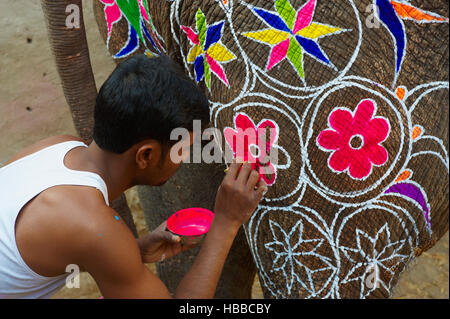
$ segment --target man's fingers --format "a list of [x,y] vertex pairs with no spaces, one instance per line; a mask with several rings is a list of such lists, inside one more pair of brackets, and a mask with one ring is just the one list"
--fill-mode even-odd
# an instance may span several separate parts
[[168,231],[164,231],[162,232],[161,233],[161,238],[166,241],[170,243],[179,243],[181,239],[179,236],[175,235],[172,233]]
[[257,184],[259,179],[260,179],[260,175],[257,171],[253,170],[250,173],[247,183],[247,188],[250,190],[254,190],[256,185]]
[[181,237],[176,235],[171,234],[170,240],[171,238],[171,242],[175,243],[179,243],[181,241]]
[[163,223],[158,226],[156,230],[165,231],[167,226],[167,221],[164,221]]
[[257,186],[256,192],[257,196],[258,199],[261,200],[263,196],[267,193],[268,189],[268,187],[266,183],[262,180],[261,180],[257,183],[256,187]]
[[226,180],[231,179],[231,181],[234,181],[238,175],[239,169],[241,166],[242,162],[243,161],[238,158],[234,159],[229,167],[225,177],[224,179]]
[[247,162],[243,164],[241,169],[237,178],[237,182],[242,185],[243,183],[244,187],[246,185],[250,174],[252,170],[252,165],[249,163]]

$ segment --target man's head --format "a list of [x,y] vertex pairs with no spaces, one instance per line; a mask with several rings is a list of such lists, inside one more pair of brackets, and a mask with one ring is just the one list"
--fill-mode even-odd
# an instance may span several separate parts
[[[170,132],[176,128],[184,128],[192,132],[194,120],[201,120],[202,126],[206,127],[209,123],[209,111],[208,100],[204,94],[184,73],[168,56],[149,58],[145,55],[137,55],[119,64],[101,88],[96,100],[93,138],[96,144],[103,150],[133,158],[136,166],[136,184],[158,185],[162,184],[174,174],[180,165],[170,161],[170,149],[177,141],[170,141]],[[191,146],[192,141],[186,144]]]

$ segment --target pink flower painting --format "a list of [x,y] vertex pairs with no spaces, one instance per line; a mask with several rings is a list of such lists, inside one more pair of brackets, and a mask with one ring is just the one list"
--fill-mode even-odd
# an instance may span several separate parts
[[257,170],[260,174],[262,179],[270,186],[274,184],[276,179],[276,169],[274,163],[271,162],[270,153],[271,149],[274,145],[278,138],[278,127],[275,122],[267,119],[263,120],[257,125],[244,113],[238,113],[234,120],[235,128],[226,127],[224,130],[225,139],[228,145],[233,152],[234,156],[239,158],[252,164],[252,169]]
[[374,117],[376,110],[376,105],[374,101],[369,99],[365,99],[359,103],[354,113],[345,108],[335,108],[331,113],[328,120],[329,128],[321,132],[317,139],[317,143],[322,150],[333,152],[328,160],[328,164],[331,170],[335,172],[342,172],[347,171],[352,178],[361,180],[366,178],[371,174],[373,165],[378,166],[382,166],[387,162],[388,154],[386,150],[381,144],[389,136],[390,128],[389,121],[385,118],[380,116]]

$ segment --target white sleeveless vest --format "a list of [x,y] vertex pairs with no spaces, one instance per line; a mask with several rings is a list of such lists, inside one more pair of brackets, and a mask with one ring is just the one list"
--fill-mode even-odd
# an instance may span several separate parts
[[15,225],[16,219],[23,206],[40,193],[51,187],[61,185],[70,185],[89,186],[99,189],[103,194],[106,204],[109,205],[106,184],[100,176],[91,172],[71,170],[64,165],[65,155],[74,148],[87,145],[78,141],[69,141],[50,146],[20,159],[0,169],[0,299],[7,298],[49,298],[65,284],[65,280],[69,273],[56,277],[45,277],[38,274],[29,268],[22,258],[16,244],[15,235]]

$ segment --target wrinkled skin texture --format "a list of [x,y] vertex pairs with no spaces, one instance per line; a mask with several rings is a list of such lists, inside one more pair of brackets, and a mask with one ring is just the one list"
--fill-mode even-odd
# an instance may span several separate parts
[[[291,0],[292,9],[283,1],[224,1],[220,0],[198,1],[191,0],[177,1],[154,0],[147,3],[154,27],[150,35],[156,47],[144,37],[131,54],[160,50],[171,56],[205,90],[211,101],[212,124],[223,132],[226,127],[236,128],[235,115],[242,113],[256,124],[265,119],[275,124],[277,140],[269,146],[280,150],[278,165],[272,171],[277,176],[265,198],[245,228],[245,235],[258,270],[265,298],[377,298],[388,297],[409,261],[434,245],[448,228],[448,1],[409,1],[405,7],[395,2],[376,0],[381,12],[374,17],[370,1],[320,1]],[[199,196],[191,176],[202,183],[207,180],[212,190],[222,180],[221,165],[188,174],[200,165],[193,164],[175,176],[171,183],[160,189],[140,188],[149,227],[154,227],[175,209],[194,206],[212,207],[214,194]],[[109,35],[102,2],[94,2],[98,24],[113,56],[128,44],[129,16],[125,15],[113,23]],[[172,272],[174,267],[193,255],[159,267],[159,272],[172,290],[183,274]],[[252,279],[252,267],[243,256],[250,256],[244,244],[230,252],[230,258],[238,257],[235,266]],[[236,274],[226,268],[222,279],[236,298]],[[208,29],[216,27],[223,21],[222,33],[208,35]],[[153,27],[144,16],[143,22],[150,31]],[[229,147],[223,139],[223,148]]]

